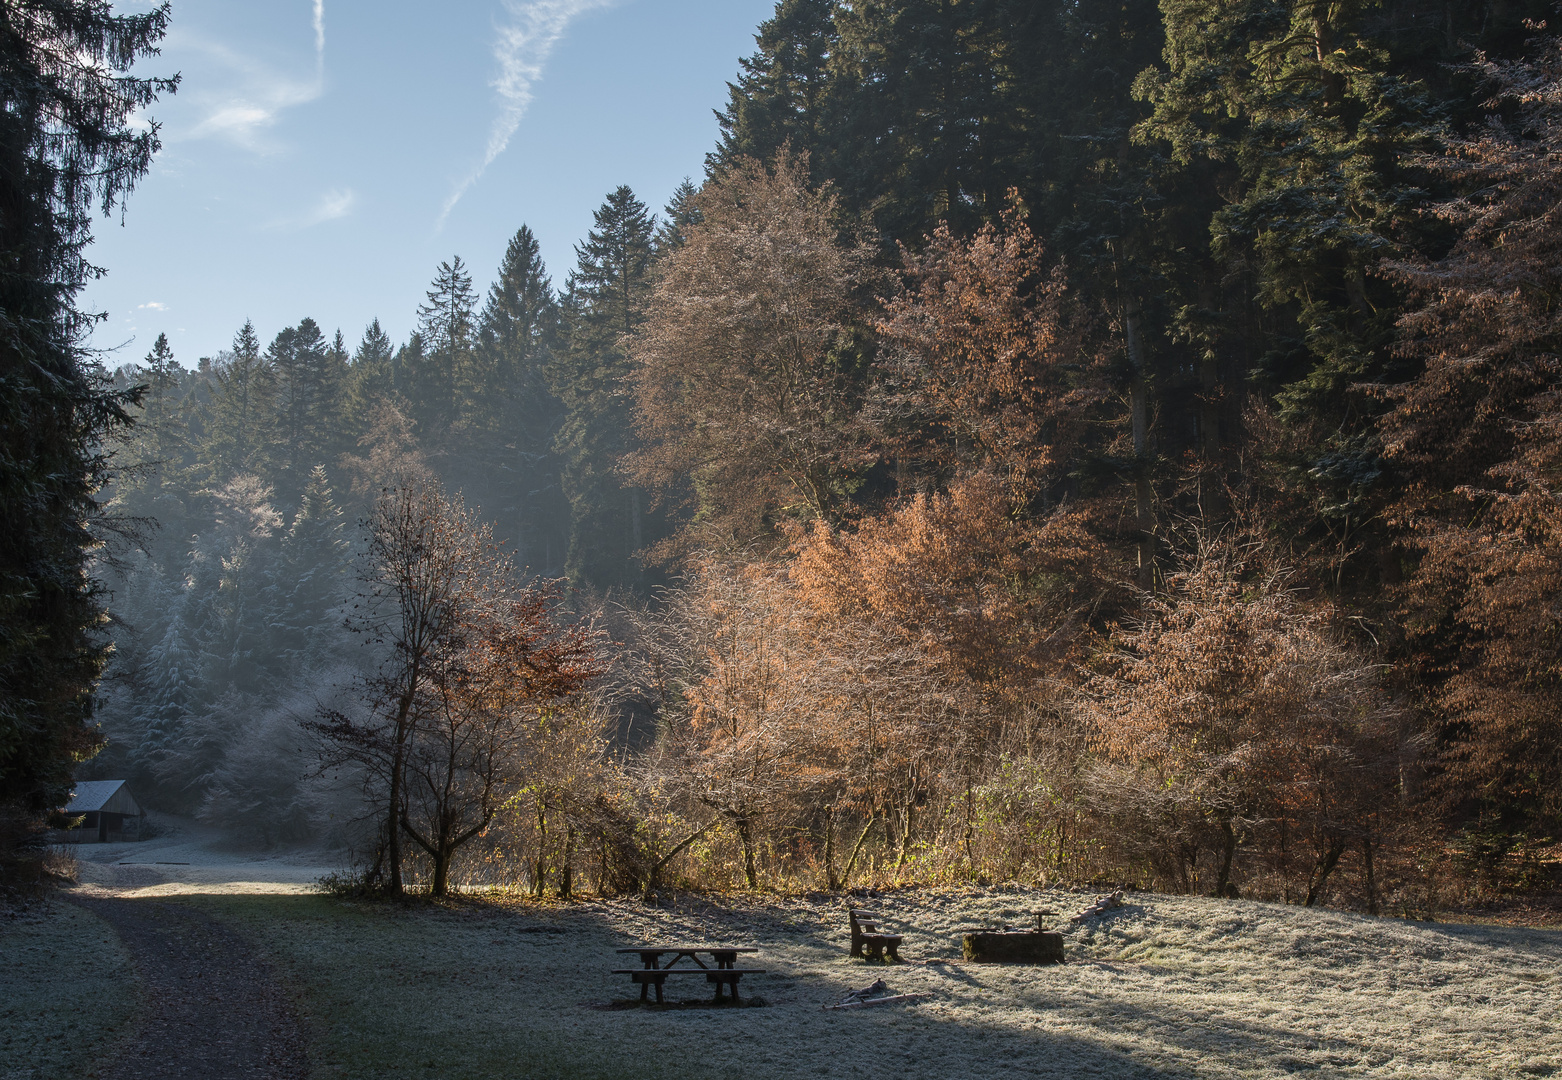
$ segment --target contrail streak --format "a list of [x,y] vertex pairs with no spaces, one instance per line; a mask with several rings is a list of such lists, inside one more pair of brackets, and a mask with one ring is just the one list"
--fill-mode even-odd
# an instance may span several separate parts
[[532,87],[541,78],[546,60],[571,21],[585,12],[611,5],[615,0],[502,0],[511,21],[499,28],[493,49],[500,70],[492,85],[497,93],[499,110],[493,121],[482,159],[456,186],[443,205],[436,222],[436,230],[442,227],[453,208],[485,171],[504,152],[533,99]]
[[313,0],[313,17],[312,22],[315,35],[315,42],[317,61],[317,69],[323,70],[323,61],[325,45],[324,0]]

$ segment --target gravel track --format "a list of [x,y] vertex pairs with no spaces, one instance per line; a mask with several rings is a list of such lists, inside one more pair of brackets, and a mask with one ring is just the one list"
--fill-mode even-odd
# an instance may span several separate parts
[[144,1011],[132,1036],[116,1058],[98,1074],[105,1080],[237,1080],[262,1076],[271,1080],[303,1080],[307,1075],[303,1031],[272,970],[238,934],[207,915],[184,906],[141,899],[76,896],[72,901],[111,925],[129,951],[144,992]]

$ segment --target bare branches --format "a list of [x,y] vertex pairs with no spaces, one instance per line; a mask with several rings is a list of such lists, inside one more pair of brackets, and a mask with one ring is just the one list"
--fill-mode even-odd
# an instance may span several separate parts
[[546,590],[519,588],[517,572],[470,510],[430,482],[384,491],[371,520],[363,574],[364,590],[355,609],[355,627],[388,653],[378,673],[368,681],[369,717],[360,720],[335,713],[322,715],[312,727],[339,754],[361,761],[377,780],[375,796],[382,799],[390,892],[402,892],[400,835],[408,835],[432,857],[434,894],[448,890],[450,863],[457,849],[484,830],[519,791],[540,734],[600,671],[596,634],[587,626],[556,621],[553,598]]

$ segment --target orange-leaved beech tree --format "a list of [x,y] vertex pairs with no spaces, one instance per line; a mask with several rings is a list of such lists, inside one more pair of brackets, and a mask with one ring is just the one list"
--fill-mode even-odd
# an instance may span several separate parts
[[841,888],[858,866],[872,832],[883,834],[878,850],[901,866],[909,859],[922,823],[917,812],[935,793],[945,766],[972,743],[974,710],[963,694],[912,645],[857,619],[824,615],[808,605],[782,566],[761,563],[739,568],[707,560],[669,600],[699,652],[680,672],[663,709],[662,770],[670,785],[683,788],[688,802],[720,817],[735,835],[744,881],[757,887],[764,850],[810,854],[826,887]]
[[380,826],[381,855],[370,874],[394,895],[403,892],[403,834],[430,858],[432,893],[445,894],[455,851],[482,832],[523,784],[528,766],[528,743],[548,716],[574,699],[600,671],[596,637],[590,628],[561,620],[547,591],[521,585],[513,563],[462,500],[429,481],[383,491],[371,519],[354,622],[367,641],[384,652],[380,669],[365,682],[365,708],[352,714],[326,709],[309,727],[321,737],[326,763],[352,763],[361,768]]
[[834,517],[840,512],[859,472],[877,459],[865,449],[857,418],[865,375],[857,310],[868,274],[869,250],[864,241],[843,236],[833,191],[808,187],[806,158],[782,150],[769,166],[744,158],[712,177],[693,200],[699,216],[662,260],[647,322],[629,339],[639,431],[647,446],[626,461],[637,481],[691,503],[694,513],[682,539],[704,545],[761,540],[784,518]]
[[[654,610],[641,613],[633,638],[655,637],[658,663],[639,672],[636,680],[659,704],[660,738],[639,769],[641,788],[661,791],[685,824],[665,835],[703,839],[700,858],[709,870],[732,866],[734,877],[754,888],[777,868],[809,868],[826,887],[839,888],[862,866],[888,858],[901,866],[912,857],[914,839],[938,828],[939,814],[922,809],[936,792],[942,764],[962,752],[968,720],[961,692],[916,649],[853,620],[822,617],[802,600],[782,565],[762,562],[741,567],[705,558]],[[648,869],[657,870],[682,845],[672,845]]]
[[1093,349],[1090,322],[1068,287],[1064,271],[1026,225],[1016,200],[1003,215],[1002,228],[988,223],[974,237],[959,237],[943,224],[919,253],[902,248],[903,278],[899,289],[885,301],[877,328],[888,348],[882,365],[891,376],[878,405],[879,421],[896,436],[908,457],[924,459],[945,475],[975,469],[998,469],[1015,485],[1055,486],[1075,463],[1093,410],[1103,399],[1105,384],[1103,354]]
[[1347,849],[1361,854],[1369,906],[1376,905],[1372,855],[1382,840],[1397,800],[1401,714],[1379,683],[1378,670],[1331,632],[1326,611],[1307,610],[1280,574],[1255,564],[1252,550],[1232,541],[1199,540],[1197,553],[1167,579],[1166,592],[1147,599],[1140,622],[1123,631],[1079,696],[1079,713],[1096,731],[1106,764],[1096,779],[1098,800],[1163,881],[1185,891],[1203,887],[1218,896],[1233,892],[1238,849],[1251,849],[1284,872],[1294,864],[1299,872],[1298,897],[1314,904]]
[[1417,379],[1389,390],[1397,404],[1382,423],[1387,457],[1408,479],[1396,511],[1403,544],[1417,559],[1402,595],[1410,674],[1428,684],[1441,723],[1443,790],[1453,817],[1493,834],[1551,833],[1562,825],[1562,624],[1555,600],[1562,588],[1562,485],[1562,128],[1562,41],[1541,37],[1530,43],[1528,60],[1501,63],[1478,58],[1473,71],[1490,89],[1491,118],[1471,136],[1448,139],[1446,154],[1419,162],[1468,194],[1437,205],[1432,211],[1456,230],[1456,243],[1441,260],[1391,263],[1384,270],[1420,303],[1400,320],[1403,352],[1424,366]]
[[986,685],[1024,688],[1038,677],[1056,675],[1078,645],[1093,613],[1122,599],[1108,551],[1089,527],[1087,515],[1064,506],[1037,517],[1024,516],[1013,486],[986,471],[956,480],[945,494],[919,494],[880,516],[863,520],[855,531],[839,530],[821,522],[794,534],[792,576],[804,601],[824,618],[849,618],[892,630],[893,639],[914,646],[947,672]]

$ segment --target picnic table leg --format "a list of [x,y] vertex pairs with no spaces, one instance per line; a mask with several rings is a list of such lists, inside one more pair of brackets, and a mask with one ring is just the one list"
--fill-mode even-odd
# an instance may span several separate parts
[[641,981],[641,991],[640,1000],[643,1004],[648,1001],[648,996],[650,985],[648,981]]

